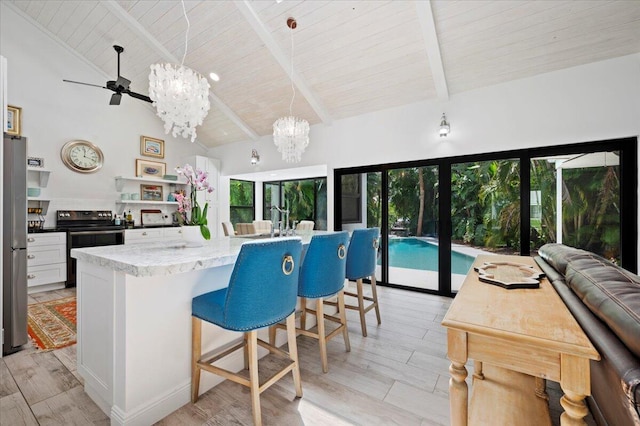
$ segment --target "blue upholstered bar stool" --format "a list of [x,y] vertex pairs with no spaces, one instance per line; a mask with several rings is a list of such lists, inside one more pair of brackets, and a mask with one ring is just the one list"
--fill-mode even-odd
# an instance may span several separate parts
[[[321,360],[323,372],[328,372],[327,350],[326,345],[328,340],[341,333],[344,339],[346,350],[350,352],[350,345],[347,326],[344,299],[344,282],[346,267],[347,246],[349,239],[347,231],[330,234],[313,236],[311,240],[301,265],[298,292],[301,307],[300,328],[295,329],[297,333],[318,339],[320,348]],[[324,299],[337,295],[337,302],[340,318],[324,314]],[[307,313],[315,314],[317,321],[317,333],[306,329],[306,317]],[[340,325],[327,335],[324,319],[338,323]],[[270,343],[274,345],[276,328],[285,328],[281,323],[270,327]],[[307,299],[315,299],[315,309],[307,308]]]
[[[199,395],[200,370],[205,370],[250,388],[254,425],[261,425],[260,393],[291,371],[292,373],[297,397],[302,397],[302,392],[297,351],[295,325],[295,315],[300,259],[302,246],[300,238],[285,238],[276,240],[249,242],[242,245],[227,288],[197,296],[192,301],[192,402],[196,402]],[[201,351],[201,329],[203,320],[214,324],[225,329],[244,333],[243,342],[219,354],[203,359]],[[261,385],[258,374],[258,344],[275,354],[289,359],[290,363]],[[257,338],[257,330],[286,319],[288,338],[288,353]],[[232,353],[244,347],[245,367],[249,369],[249,379],[231,371],[212,365],[216,361]]]
[[[357,305],[346,305],[347,309],[359,310],[361,326],[363,336],[367,337],[367,331],[365,315],[370,309],[375,309],[378,324],[381,324],[381,320],[377,295],[375,273],[377,257],[377,250],[379,245],[380,228],[368,228],[364,229],[355,229],[352,234],[347,255],[346,270],[346,278],[351,281],[356,281],[357,293],[345,291],[345,295],[356,297],[358,302]],[[363,289],[363,279],[370,277],[371,285],[371,296],[365,296]],[[373,302],[365,307],[365,301]]]

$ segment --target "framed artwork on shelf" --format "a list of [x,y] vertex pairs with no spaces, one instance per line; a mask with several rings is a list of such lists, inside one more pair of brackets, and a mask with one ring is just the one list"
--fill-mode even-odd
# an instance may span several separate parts
[[163,201],[163,189],[162,185],[147,185],[144,184],[140,185],[141,191],[141,201]]
[[43,168],[44,166],[44,158],[36,157],[27,157],[27,167]]
[[9,105],[7,107],[7,134],[17,136],[21,136],[21,108]]
[[140,177],[151,177],[155,178],[162,179],[166,172],[166,163],[162,162],[151,161],[142,159],[136,159],[136,167],[135,176]]
[[146,136],[140,136],[141,146],[141,155],[151,157],[164,158],[164,142],[163,140],[150,137]]

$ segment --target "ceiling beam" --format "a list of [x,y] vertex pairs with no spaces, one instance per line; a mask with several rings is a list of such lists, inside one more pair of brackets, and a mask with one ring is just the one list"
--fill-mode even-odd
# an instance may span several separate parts
[[[181,61],[170,53],[162,44],[114,0],[100,1],[107,9],[117,17],[131,30],[136,34],[167,62],[179,64]],[[209,95],[210,101],[238,127],[253,140],[259,139],[259,135],[246,123],[236,114],[218,97],[210,90]]]
[[423,36],[434,83],[438,97],[445,100],[449,100],[449,94],[439,45],[435,23],[431,7],[431,0],[424,1],[419,0],[415,2],[418,16]]
[[236,6],[276,60],[283,70],[289,77],[324,124],[330,124],[332,120],[331,116],[323,105],[303,78],[292,69],[291,62],[291,58],[282,50],[278,44],[250,4],[248,0],[233,1]]

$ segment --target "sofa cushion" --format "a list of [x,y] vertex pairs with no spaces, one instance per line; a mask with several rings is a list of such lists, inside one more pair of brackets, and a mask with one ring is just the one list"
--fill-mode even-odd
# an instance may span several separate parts
[[561,274],[564,275],[568,264],[571,260],[586,257],[591,258],[595,257],[600,258],[593,253],[583,250],[561,244],[554,243],[550,243],[542,246],[538,251],[539,256],[548,263]]
[[640,277],[625,270],[599,257],[576,257],[568,263],[565,276],[567,284],[594,315],[601,319],[636,356],[640,358]]

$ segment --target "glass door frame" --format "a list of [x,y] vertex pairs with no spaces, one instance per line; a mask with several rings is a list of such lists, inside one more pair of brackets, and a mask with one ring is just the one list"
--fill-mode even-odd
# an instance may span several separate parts
[[[451,212],[451,164],[508,159],[520,159],[520,256],[530,256],[530,163],[532,159],[547,156],[572,155],[608,151],[618,151],[620,155],[620,228],[625,230],[621,234],[621,266],[632,273],[637,273],[638,209],[638,137],[625,138],[552,146],[458,156],[337,169],[334,170],[334,230],[338,231],[342,229],[341,176],[358,173],[381,173],[381,244],[383,248],[381,257],[382,275],[381,285],[396,287],[448,296],[454,296],[451,290],[451,237],[452,233]],[[388,214],[389,210],[388,197],[388,171],[394,169],[438,166],[439,186],[439,213],[438,228],[439,250],[439,282],[438,291],[395,285],[388,282]]]

